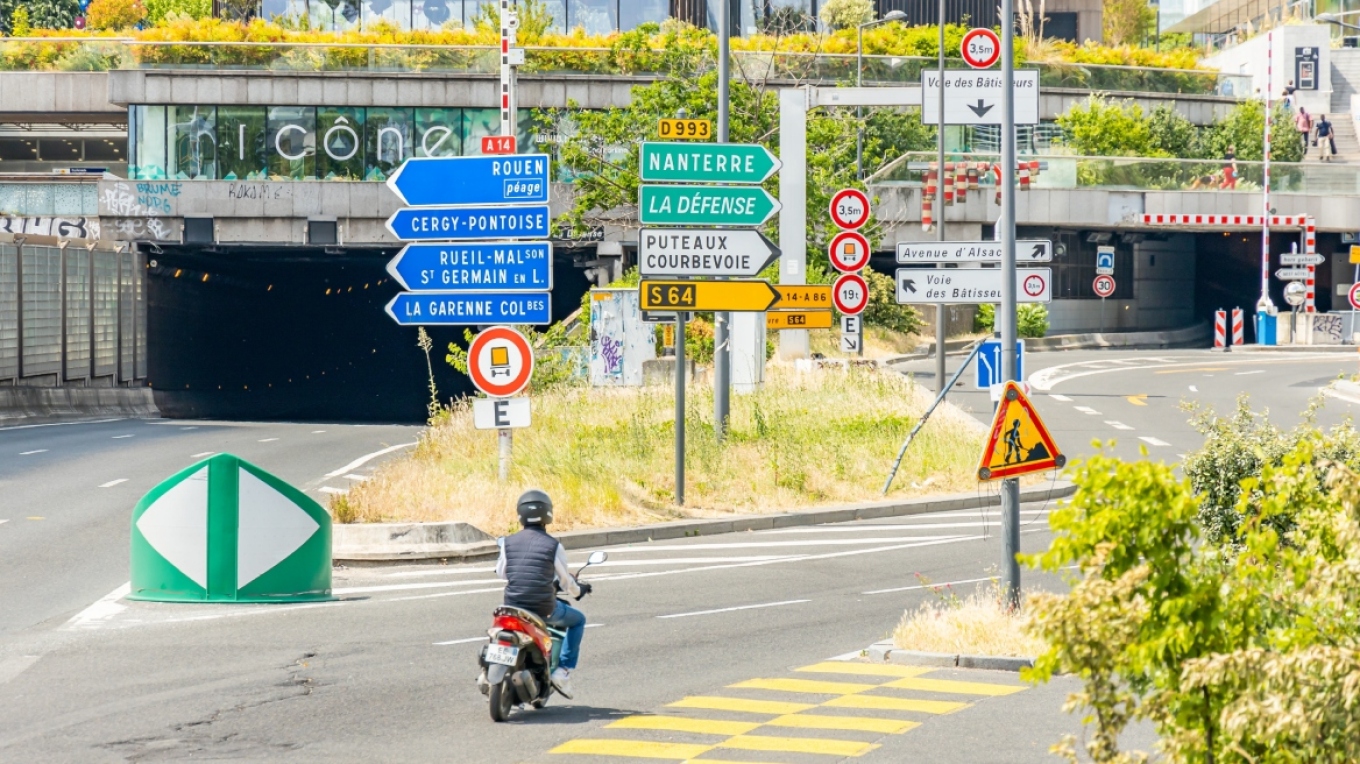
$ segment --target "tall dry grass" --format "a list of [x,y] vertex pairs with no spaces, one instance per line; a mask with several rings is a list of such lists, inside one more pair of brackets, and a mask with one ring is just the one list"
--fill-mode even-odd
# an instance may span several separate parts
[[1011,610],[1003,606],[1001,588],[993,582],[978,587],[972,594],[960,599],[951,590],[936,590],[937,598],[923,603],[915,609],[906,612],[893,634],[894,645],[899,649],[938,653],[1018,657],[1036,657],[1047,649],[1045,642],[1026,631],[1027,617],[1024,610]]
[[[688,467],[685,507],[674,505],[673,390],[668,386],[638,389],[558,388],[532,396],[533,426],[514,432],[511,480],[499,482],[496,433],[474,429],[470,407],[461,403],[441,414],[409,456],[386,463],[371,478],[331,505],[340,521],[463,521],[495,534],[515,528],[514,500],[525,488],[540,487],[555,497],[557,529],[656,522],[669,519],[784,510],[812,505],[875,499],[900,443],[930,400],[930,394],[897,374],[871,369],[796,371],[788,365],[771,364],[764,389],[754,395],[733,396],[730,434],[722,444],[714,438],[712,389],[698,384],[689,388],[687,415]],[[965,415],[942,409],[917,437],[893,487],[892,497],[972,489],[981,436],[980,427]]]

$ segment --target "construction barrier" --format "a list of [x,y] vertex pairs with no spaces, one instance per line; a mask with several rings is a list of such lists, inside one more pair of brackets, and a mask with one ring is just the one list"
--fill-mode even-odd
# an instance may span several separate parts
[[1216,349],[1222,349],[1226,347],[1227,337],[1227,314],[1225,310],[1220,309],[1215,311],[1214,330],[1214,343],[1213,347]]

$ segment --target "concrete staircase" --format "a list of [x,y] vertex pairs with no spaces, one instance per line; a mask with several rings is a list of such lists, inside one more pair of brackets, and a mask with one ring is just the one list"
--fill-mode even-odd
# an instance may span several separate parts
[[[1357,137],[1355,121],[1350,115],[1352,95],[1360,95],[1360,49],[1348,48],[1331,50],[1331,112],[1327,115],[1335,128],[1337,154],[1331,161],[1338,162],[1360,164],[1360,141]],[[1316,157],[1315,150],[1310,148],[1310,157]]]

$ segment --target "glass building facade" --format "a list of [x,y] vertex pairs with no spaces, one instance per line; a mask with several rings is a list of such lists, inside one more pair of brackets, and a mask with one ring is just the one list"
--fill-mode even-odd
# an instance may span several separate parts
[[[327,0],[261,0],[260,11],[264,18],[300,18],[305,15],[314,27],[340,30],[366,26],[385,21],[406,29],[437,29],[447,26],[469,26],[486,0],[338,0],[333,4]],[[563,32],[580,27],[590,34],[603,34],[617,30],[628,31],[646,23],[661,23],[671,16],[671,0],[545,0],[545,5],[555,22],[551,31]],[[788,0],[771,0],[778,4]]]
[[[499,133],[500,118],[498,109],[292,106],[138,105],[129,108],[129,178],[152,180],[297,180],[384,181],[408,158],[480,154],[480,138]],[[519,119],[519,143],[531,148],[533,112],[522,110]]]

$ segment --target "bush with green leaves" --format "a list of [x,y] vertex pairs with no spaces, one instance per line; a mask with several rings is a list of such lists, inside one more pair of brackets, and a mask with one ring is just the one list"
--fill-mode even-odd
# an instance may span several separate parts
[[[1017,305],[1017,337],[1022,338],[1041,338],[1046,336],[1049,326],[1048,310],[1045,305],[1034,303]],[[979,304],[974,319],[973,326],[974,332],[996,332],[995,323],[996,304]]]
[[[1149,113],[1131,99],[1115,101],[1100,93],[1094,93],[1055,120],[1063,130],[1063,143],[1076,153],[1085,156],[1130,156],[1220,160],[1232,146],[1239,161],[1261,161],[1263,157],[1264,103],[1255,99],[1240,102],[1223,117],[1208,126],[1197,127],[1172,107],[1163,104]],[[1297,140],[1275,140],[1272,144],[1271,160],[1279,162],[1298,162],[1302,160],[1302,145]],[[1292,117],[1282,105],[1276,104],[1272,121],[1278,135],[1292,124]],[[1110,173],[1121,172],[1117,168],[1088,168],[1088,172],[1103,174],[1106,181],[1119,182]],[[1127,169],[1140,177],[1157,173],[1155,168],[1136,167]],[[1176,173],[1173,165],[1166,172]],[[1179,187],[1178,180],[1171,187]]]
[[[1095,762],[1146,762],[1147,753],[1120,751],[1119,735],[1132,720],[1148,720],[1156,727],[1165,758],[1174,762],[1251,762],[1255,764],[1339,763],[1360,761],[1360,568],[1360,474],[1323,455],[1349,449],[1356,435],[1307,429],[1279,459],[1242,481],[1237,548],[1229,549],[1207,540],[1200,522],[1200,501],[1189,479],[1177,478],[1172,465],[1097,456],[1074,467],[1075,495],[1049,518],[1055,537],[1047,552],[1025,558],[1029,564],[1054,574],[1075,568],[1069,594],[1033,594],[1028,603],[1034,631],[1050,645],[1025,678],[1044,682],[1061,672],[1080,680],[1083,689],[1069,696],[1067,710],[1085,710],[1085,755]],[[1079,761],[1076,738],[1070,735],[1055,749],[1071,762]],[[1260,497],[1253,511],[1246,511],[1251,496]]]
[[25,8],[31,29],[70,29],[79,11],[78,0],[0,0],[0,28],[0,32],[11,34],[15,11],[21,7]]
[[172,14],[193,19],[207,18],[212,12],[212,0],[144,0],[146,11],[146,17],[148,24],[155,25],[160,23]]
[[826,0],[821,4],[819,15],[823,23],[832,30],[849,29],[856,29],[861,25],[873,20],[875,15],[873,0]]

